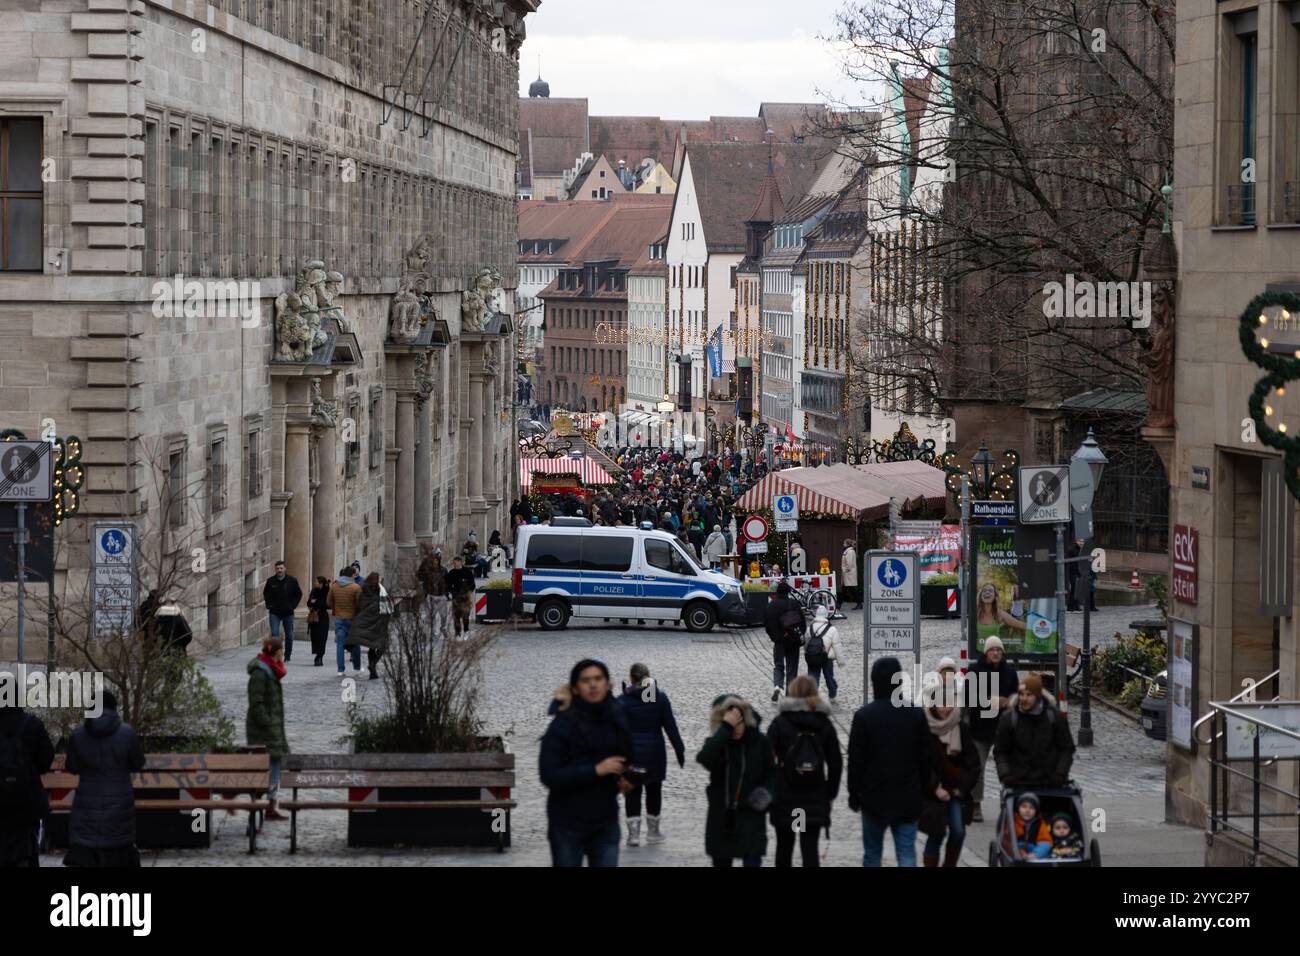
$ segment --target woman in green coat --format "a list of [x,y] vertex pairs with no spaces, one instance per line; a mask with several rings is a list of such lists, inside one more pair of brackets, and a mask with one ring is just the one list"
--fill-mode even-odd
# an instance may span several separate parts
[[289,752],[284,726],[283,696],[281,682],[286,672],[283,656],[284,645],[282,638],[274,637],[264,640],[261,653],[248,664],[248,708],[246,718],[246,735],[248,746],[264,746],[270,758],[270,776],[268,795],[272,805],[265,816],[267,820],[284,820],[288,817],[278,811],[278,794],[282,757]]
[[713,701],[710,719],[710,736],[695,759],[710,771],[706,825],[706,852],[717,867],[729,867],[738,856],[746,867],[760,867],[767,842],[766,814],[775,783],[775,762],[770,744],[759,728],[761,720],[749,703],[736,695],[724,694]]

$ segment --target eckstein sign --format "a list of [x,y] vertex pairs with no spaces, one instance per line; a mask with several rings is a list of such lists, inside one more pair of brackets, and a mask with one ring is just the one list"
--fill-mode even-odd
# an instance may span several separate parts
[[1171,592],[1174,599],[1189,605],[1197,605],[1198,547],[1199,533],[1190,526],[1176,524],[1174,530],[1173,553],[1173,566],[1171,582]]

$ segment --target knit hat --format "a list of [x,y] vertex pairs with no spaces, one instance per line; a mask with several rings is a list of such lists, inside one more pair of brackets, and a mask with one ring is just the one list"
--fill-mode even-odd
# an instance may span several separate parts
[[1024,677],[1021,682],[1021,687],[1025,690],[1037,696],[1041,696],[1043,691],[1041,677],[1036,674],[1029,674]]
[[1053,824],[1060,820],[1066,821],[1071,827],[1073,830],[1074,821],[1073,817],[1068,813],[1064,812],[1058,812],[1049,817],[1049,823]]
[[955,673],[959,669],[956,663],[951,657],[947,657],[942,658],[938,665],[937,670],[942,673],[945,670],[949,670]]
[[989,650],[994,648],[1005,651],[1003,643],[1000,638],[995,635],[986,638],[984,644],[984,651],[987,652]]
[[1031,803],[1037,812],[1040,808],[1040,801],[1036,794],[1032,792],[1027,792],[1020,795],[1017,799],[1015,805],[1017,809],[1024,803],[1028,802]]

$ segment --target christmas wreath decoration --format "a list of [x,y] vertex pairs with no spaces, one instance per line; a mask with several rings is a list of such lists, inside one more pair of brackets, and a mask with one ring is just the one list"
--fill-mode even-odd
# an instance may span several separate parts
[[1269,351],[1269,329],[1287,333],[1300,332],[1300,296],[1290,292],[1266,291],[1253,298],[1240,316],[1239,336],[1243,352],[1249,360],[1270,373],[1257,382],[1248,400],[1248,408],[1259,441],[1284,453],[1287,486],[1294,498],[1300,499],[1300,436],[1289,435],[1287,423],[1279,421],[1270,400],[1270,393],[1284,397],[1287,383],[1300,378],[1300,348],[1290,355]]

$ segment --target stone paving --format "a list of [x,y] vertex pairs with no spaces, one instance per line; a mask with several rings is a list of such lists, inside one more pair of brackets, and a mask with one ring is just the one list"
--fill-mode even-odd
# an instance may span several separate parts
[[[243,817],[214,815],[214,845],[207,850],[146,852],[146,865],[548,865],[544,790],[537,776],[538,743],[548,723],[546,708],[553,691],[565,681],[571,664],[588,655],[605,660],[618,681],[635,661],[647,663],[672,703],[687,749],[687,766],[679,771],[672,759],[664,791],[664,844],[621,851],[621,865],[708,865],[703,846],[706,772],[693,758],[706,737],[709,702],[721,692],[737,692],[753,700],[765,723],[771,719],[771,646],[761,629],[721,629],[695,636],[681,628],[608,624],[597,620],[578,623],[561,632],[542,632],[530,623],[504,628],[490,654],[485,676],[483,714],[488,732],[503,735],[517,758],[517,809],[512,816],[512,847],[504,856],[493,851],[419,850],[354,850],[346,847],[346,823],[342,812],[307,812],[299,818],[299,853],[288,856],[288,823],[265,824],[256,856],[247,856]],[[1135,835],[1157,826],[1173,832],[1174,849],[1164,859],[1191,864],[1204,847],[1201,832],[1163,824],[1164,743],[1148,739],[1133,721],[1098,706],[1093,711],[1096,745],[1079,753],[1073,770],[1089,808],[1107,808],[1109,833],[1128,824]],[[331,641],[325,667],[315,668],[302,643],[284,684],[287,735],[297,753],[346,752],[345,711]],[[839,626],[844,647],[834,719],[845,748],[852,715],[862,698],[861,612],[850,611]],[[255,650],[246,647],[209,658],[204,665],[222,702],[242,730],[247,666]],[[861,826],[841,796],[834,809],[825,865],[861,865]],[[923,621],[922,664],[928,671],[945,655],[959,656],[959,623],[952,620]],[[997,787],[992,760],[986,776],[988,822],[972,826],[962,856],[962,865],[986,865]],[[1094,635],[1111,635],[1151,609],[1107,607],[1093,617]],[[354,685],[363,707],[383,701],[382,686],[363,677]],[[1140,844],[1106,856],[1113,862],[1143,860]],[[1078,638],[1082,615],[1070,614],[1067,629],[1072,641]],[[893,863],[892,841],[886,840],[886,866]],[[1071,729],[1077,728],[1077,713],[1070,713]]]

